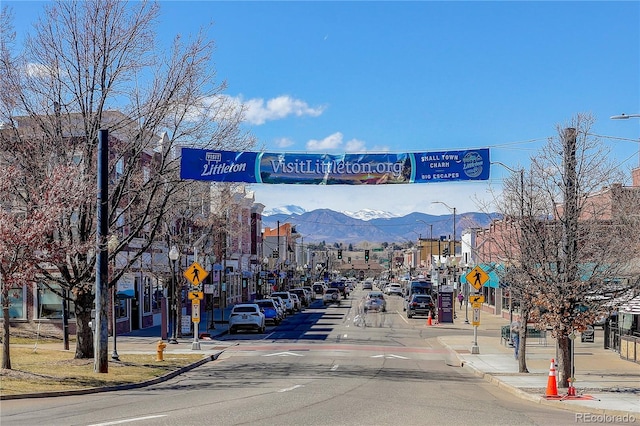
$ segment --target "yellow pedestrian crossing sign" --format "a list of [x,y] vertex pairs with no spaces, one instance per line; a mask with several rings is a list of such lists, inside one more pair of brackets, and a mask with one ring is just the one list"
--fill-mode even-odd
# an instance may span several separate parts
[[488,274],[479,266],[475,266],[465,277],[466,281],[478,290],[489,280]]
[[209,274],[203,269],[201,265],[194,261],[187,269],[184,273],[185,278],[191,282],[194,286],[198,286]]

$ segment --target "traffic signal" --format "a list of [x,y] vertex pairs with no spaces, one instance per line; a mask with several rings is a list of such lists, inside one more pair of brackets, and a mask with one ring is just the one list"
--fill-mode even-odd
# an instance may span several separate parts
[[365,250],[365,254],[364,256],[365,262],[368,262],[369,260],[369,250]]
[[348,263],[351,264],[351,257],[348,257]]
[[337,258],[340,259],[342,259],[342,250],[338,250],[338,254]]

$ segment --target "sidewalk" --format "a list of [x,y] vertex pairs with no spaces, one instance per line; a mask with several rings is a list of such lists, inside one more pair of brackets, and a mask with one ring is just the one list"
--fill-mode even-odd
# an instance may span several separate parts
[[[542,404],[569,409],[576,412],[585,412],[612,416],[630,414],[640,420],[640,365],[621,359],[618,353],[612,350],[603,348],[603,332],[600,328],[595,331],[594,343],[583,343],[579,337],[574,340],[575,384],[577,398],[554,400],[544,398],[552,359],[556,359],[556,342],[548,333],[546,340],[528,337],[526,349],[526,363],[529,373],[518,373],[518,362],[514,356],[514,349],[501,341],[500,332],[501,327],[510,323],[507,319],[485,312],[481,312],[477,343],[479,350],[479,354],[472,354],[473,338],[473,326],[458,319],[456,324],[443,324],[437,326],[469,330],[469,336],[449,336],[437,338],[441,343],[454,352],[459,363],[487,381],[523,398]],[[567,388],[558,388],[558,395],[566,396]]]

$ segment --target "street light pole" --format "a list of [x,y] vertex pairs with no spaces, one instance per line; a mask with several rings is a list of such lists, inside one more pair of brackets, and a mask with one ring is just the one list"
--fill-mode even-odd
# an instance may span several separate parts
[[173,344],[178,344],[176,331],[177,327],[177,310],[176,285],[175,268],[176,262],[179,257],[179,253],[176,246],[172,246],[169,252],[169,258],[171,262],[171,284],[170,307],[170,316],[171,336],[169,339],[168,343]]

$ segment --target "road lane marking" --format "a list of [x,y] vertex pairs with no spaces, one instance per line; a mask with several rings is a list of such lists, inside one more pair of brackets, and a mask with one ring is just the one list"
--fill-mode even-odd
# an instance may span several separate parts
[[296,386],[291,386],[293,387],[278,390],[278,392],[287,392],[293,390],[297,389],[295,388],[303,387],[303,385],[294,385]]
[[409,358],[393,354],[386,355],[382,354],[380,355],[374,355],[370,357],[373,358],[377,358],[394,359],[392,358],[399,359],[409,359]]
[[277,352],[279,353],[274,353],[262,355],[266,357],[271,356],[299,356],[301,357],[305,355],[303,355],[291,352]]
[[105,426],[121,424],[152,419],[164,417],[168,416],[166,415],[151,415],[153,416],[137,417],[138,418],[125,419],[117,421],[108,422],[89,425],[90,426]]
[[331,371],[336,371],[339,367],[339,366],[337,363],[335,366],[334,364],[331,368]]

